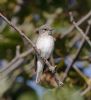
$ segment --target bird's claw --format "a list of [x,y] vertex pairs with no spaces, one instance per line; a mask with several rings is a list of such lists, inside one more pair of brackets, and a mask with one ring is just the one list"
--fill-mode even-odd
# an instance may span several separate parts
[[58,84],[58,86],[63,86],[63,82],[61,81],[59,81]]
[[49,69],[53,74],[55,71],[55,67],[51,66],[50,65]]

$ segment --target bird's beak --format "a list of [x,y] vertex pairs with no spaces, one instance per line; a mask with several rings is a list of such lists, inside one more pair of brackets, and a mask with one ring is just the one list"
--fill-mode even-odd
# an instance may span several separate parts
[[54,29],[50,29],[50,35],[52,35],[54,31]]
[[55,31],[53,30],[55,29],[50,29],[51,32]]

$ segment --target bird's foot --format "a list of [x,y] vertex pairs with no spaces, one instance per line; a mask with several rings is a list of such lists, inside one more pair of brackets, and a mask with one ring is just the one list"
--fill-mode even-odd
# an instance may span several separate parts
[[61,81],[59,81],[58,84],[58,86],[63,86],[63,82]]
[[55,67],[51,66],[50,65],[49,70],[53,73],[55,73]]

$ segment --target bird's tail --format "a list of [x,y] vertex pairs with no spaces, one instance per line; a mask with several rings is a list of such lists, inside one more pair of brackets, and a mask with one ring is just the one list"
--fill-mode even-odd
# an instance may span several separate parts
[[44,65],[42,60],[37,60],[37,64],[36,77],[36,83],[39,83],[40,81],[41,76],[43,71],[43,67]]

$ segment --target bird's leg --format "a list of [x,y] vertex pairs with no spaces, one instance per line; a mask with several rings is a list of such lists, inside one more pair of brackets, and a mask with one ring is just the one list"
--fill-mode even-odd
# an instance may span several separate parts
[[43,66],[44,66],[42,61],[39,57],[37,61],[37,65],[36,78],[36,83],[39,83],[40,81],[43,70]]
[[41,50],[39,48],[38,50],[38,54],[36,55],[40,55],[41,54]]
[[[44,61],[45,62],[46,62],[46,58],[41,56],[41,51],[42,50],[38,49],[38,54],[40,55],[37,55],[38,57],[43,59]],[[49,70],[53,73],[55,73],[55,69],[54,64],[53,65],[49,67]],[[50,59],[53,60],[53,57]]]
[[52,73],[55,73],[55,67],[54,66],[50,66],[49,69]]

